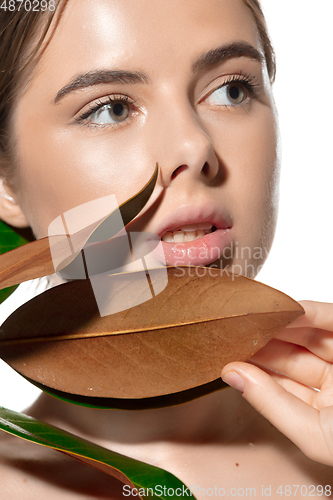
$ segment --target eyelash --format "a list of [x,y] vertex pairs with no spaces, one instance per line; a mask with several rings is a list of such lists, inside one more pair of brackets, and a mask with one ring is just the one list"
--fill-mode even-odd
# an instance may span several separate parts
[[[100,99],[89,106],[89,110],[86,111],[77,117],[76,120],[79,124],[85,124],[85,123],[89,117],[102,108],[115,103],[116,102],[120,102],[124,103],[125,102],[129,105],[134,105],[136,101],[132,101],[129,97],[125,95],[120,94],[118,95],[107,95],[105,100]],[[92,126],[97,126],[101,127],[102,125],[95,124],[87,122],[87,125]],[[116,123],[111,126],[116,126]],[[110,124],[106,125],[110,127]]]
[[[260,90],[260,84],[255,82],[255,76],[248,74],[244,74],[240,72],[240,74],[230,76],[223,84],[219,86],[209,93],[209,95],[221,88],[228,86],[234,83],[241,84],[248,93],[251,98],[255,97],[255,96]],[[230,104],[230,106],[236,106],[231,104]]]
[[[105,100],[101,99],[90,105],[88,110],[78,116],[75,120],[80,124],[86,124],[89,126],[98,126],[100,127],[104,125],[93,124],[87,121],[89,117],[102,108],[115,103],[115,102],[119,102],[126,103],[133,106],[136,102],[131,100],[128,96],[120,94],[118,95],[107,95]],[[220,88],[230,85],[234,83],[241,84],[248,93],[250,97],[254,97],[260,90],[260,85],[254,82],[255,77],[248,74],[244,74],[240,73],[239,75],[233,75],[228,78],[224,83],[212,91],[209,95],[211,94]],[[111,126],[116,126],[116,123]],[[230,106],[236,106],[231,104],[230,104]],[[110,124],[106,125],[110,127]]]

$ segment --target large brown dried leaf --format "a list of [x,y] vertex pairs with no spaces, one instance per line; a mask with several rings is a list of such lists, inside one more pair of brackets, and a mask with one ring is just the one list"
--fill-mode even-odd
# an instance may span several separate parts
[[[126,298],[128,309],[106,317],[100,317],[90,282],[86,280],[67,283],[49,290],[24,305],[9,317],[0,329],[0,356],[16,370],[32,380],[60,391],[85,396],[109,398],[146,398],[179,392],[219,379],[222,367],[229,362],[248,359],[284,327],[305,312],[299,304],[283,293],[245,277],[222,274],[213,268],[168,268],[168,286],[152,299],[135,306],[140,294],[149,292],[151,287],[144,272],[115,275],[111,278],[114,296]],[[164,275],[165,269],[150,270],[151,282],[157,283]]]
[[[158,165],[156,164],[154,173],[146,185],[135,195],[120,206],[106,217],[83,229],[71,236],[71,240],[76,240],[75,248],[79,249],[68,258],[68,237],[64,235],[46,237],[32,242],[10,251],[0,256],[0,289],[21,283],[21,282],[49,275],[61,270],[74,261],[79,253],[81,248],[92,239],[98,241],[98,234],[107,234],[108,238],[112,238],[120,229],[115,229],[114,218],[116,220],[118,209],[120,213],[125,227],[142,210],[148,201],[153,191],[156,184],[158,173]],[[62,261],[62,264],[55,269],[50,249],[51,245],[58,256],[58,261]],[[109,243],[109,250],[112,255],[112,239]]]

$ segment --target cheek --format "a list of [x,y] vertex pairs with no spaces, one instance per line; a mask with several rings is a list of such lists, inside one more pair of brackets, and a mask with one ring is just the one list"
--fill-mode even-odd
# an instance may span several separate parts
[[47,234],[49,224],[61,214],[84,203],[115,193],[119,205],[138,192],[138,187],[143,187],[154,170],[156,159],[150,158],[144,147],[140,147],[137,140],[122,140],[121,134],[110,134],[109,132],[83,133],[82,129],[75,128],[69,131],[59,131],[50,127],[46,132],[36,124],[31,124],[33,135],[29,133],[29,127],[21,135],[19,157],[18,180],[22,206],[37,237],[41,237]]
[[263,118],[244,135],[244,139],[240,145],[240,152],[234,170],[234,182],[235,194],[240,202],[237,205],[237,211],[243,214],[244,223],[259,236],[265,228],[266,231],[272,217],[272,206],[276,207],[277,195],[278,169],[279,171],[277,148],[278,148],[277,131],[274,117],[269,111],[264,109]]
[[243,116],[239,116],[233,121],[229,120],[228,126],[215,140],[220,162],[225,171],[225,191],[224,195],[232,212],[234,223],[234,228],[237,241],[240,245],[254,247],[264,245],[269,251],[275,231],[278,191],[279,164],[278,139],[278,133],[276,117],[272,107],[262,105],[254,115],[244,112]]

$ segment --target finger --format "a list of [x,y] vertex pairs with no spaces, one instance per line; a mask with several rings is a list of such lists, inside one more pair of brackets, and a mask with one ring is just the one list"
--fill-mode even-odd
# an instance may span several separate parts
[[251,359],[255,364],[260,366],[265,367],[283,374],[296,381],[309,387],[320,389],[328,374],[332,368],[332,364],[319,358],[303,347],[301,346],[279,340],[274,339],[262,349],[255,354]]
[[[306,386],[280,373],[277,373],[268,369],[264,367],[260,366],[259,368],[264,371],[268,374],[276,381],[287,391],[300,399],[306,403],[312,406],[317,409],[320,409],[322,406],[319,407],[317,403],[317,399],[319,391],[312,388]],[[330,402],[333,404],[333,394]],[[250,364],[253,364],[251,360]],[[257,366],[256,363],[253,365]]]
[[[244,398],[261,414],[272,423],[275,427],[292,441],[310,458],[325,463],[333,463],[332,457],[329,452],[319,424],[319,412],[303,401],[288,392],[275,380],[266,373],[253,365],[245,363],[230,363],[223,368],[222,373],[222,378],[226,383],[242,392]],[[333,409],[332,411],[332,421],[333,419]]]
[[304,327],[309,326],[330,331],[333,331],[333,304],[329,303],[325,303],[312,301],[299,301],[305,310],[305,314],[297,319],[292,323],[285,328]]
[[304,347],[319,357],[329,362],[333,362],[333,332],[310,327],[298,327],[294,329],[288,328],[283,329],[275,338],[280,340],[299,345]]
[[[277,373],[261,366],[258,367],[267,373],[283,387],[287,391],[318,410],[322,409],[329,406],[333,407],[333,374],[331,371],[322,386],[321,390],[314,389],[296,381],[280,373]],[[254,366],[258,366],[255,362],[254,361]],[[253,364],[252,360],[250,363]]]

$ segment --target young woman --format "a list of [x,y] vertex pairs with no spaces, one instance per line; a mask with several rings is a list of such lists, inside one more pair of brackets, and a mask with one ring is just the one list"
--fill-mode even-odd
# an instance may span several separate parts
[[[5,30],[1,44],[4,63],[1,84],[1,126],[3,193],[0,202],[0,218],[16,227],[30,226],[38,239],[47,235],[50,223],[66,211],[109,194],[115,194],[119,204],[132,196],[150,177],[157,161],[160,167],[155,196],[131,225],[131,230],[152,232],[161,236],[169,265],[179,264],[178,246],[185,264],[221,265],[253,276],[262,264],[272,243],[276,218],[279,164],[277,121],[271,86],[274,76],[274,60],[260,8],[256,0],[70,0],[58,3],[49,2],[49,9],[30,18],[31,13],[1,14]],[[254,488],[257,496],[288,497],[291,485],[324,487],[312,490],[315,496],[331,496],[333,455],[332,364],[333,307],[329,304],[305,303],[307,314],[282,332],[248,363],[234,363],[224,367],[221,378],[237,390],[227,389],[176,407],[145,411],[97,410],[73,406],[43,394],[28,412],[32,416],[68,430],[115,451],[167,469],[184,481],[199,499],[212,490],[236,497],[242,488]],[[1,439],[1,484],[7,498],[123,498],[122,484],[50,450],[4,435]],[[246,263],[240,251],[223,258],[225,248],[249,248],[251,257]],[[194,241],[186,241],[182,227],[193,225]],[[294,498],[304,498],[304,489],[292,489]],[[200,233],[202,223],[208,224],[206,236]],[[210,258],[199,256],[204,247]],[[50,20],[50,10],[57,6],[54,17]],[[265,250],[258,259],[255,249]]]

